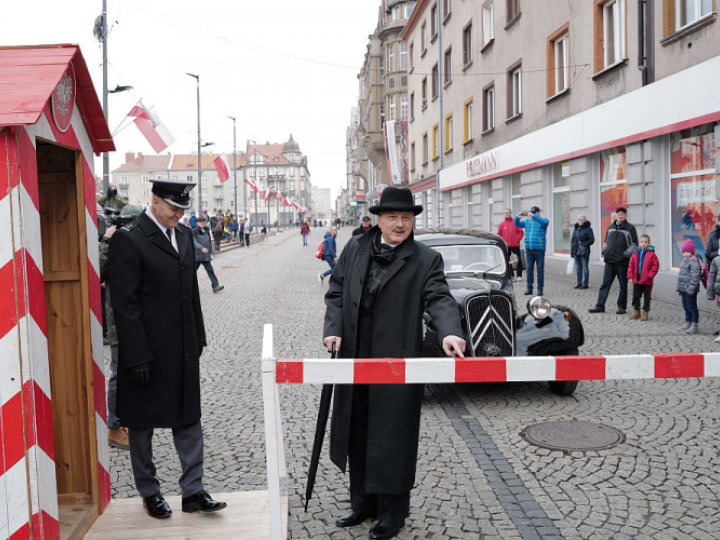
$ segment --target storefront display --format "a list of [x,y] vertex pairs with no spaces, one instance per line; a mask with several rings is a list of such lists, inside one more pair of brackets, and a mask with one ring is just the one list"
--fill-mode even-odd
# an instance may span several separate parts
[[627,207],[627,164],[625,147],[619,147],[600,152],[600,235],[596,237],[596,241],[602,245],[608,228],[615,219],[615,212],[618,207]]

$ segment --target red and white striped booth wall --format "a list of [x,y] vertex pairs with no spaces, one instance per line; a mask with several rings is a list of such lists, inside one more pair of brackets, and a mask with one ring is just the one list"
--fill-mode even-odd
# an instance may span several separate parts
[[[88,254],[89,296],[90,301],[95,415],[97,442],[100,509],[104,509],[110,501],[110,487],[100,286],[93,148],[81,113],[76,106],[69,128],[63,133],[55,126],[48,101],[35,124],[4,127],[0,121],[0,537],[13,539],[60,539],[54,452],[52,401],[49,370],[42,248],[40,232],[39,196],[36,152],[36,139],[40,138],[81,152]],[[67,51],[70,61],[82,60],[78,48]]]

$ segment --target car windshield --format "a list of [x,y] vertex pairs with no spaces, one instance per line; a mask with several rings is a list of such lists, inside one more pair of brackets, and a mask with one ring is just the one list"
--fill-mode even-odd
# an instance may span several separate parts
[[459,272],[487,272],[502,275],[506,273],[506,263],[503,253],[499,247],[492,245],[458,245],[456,246],[433,246],[433,248],[441,254],[444,262],[444,271],[449,274]]

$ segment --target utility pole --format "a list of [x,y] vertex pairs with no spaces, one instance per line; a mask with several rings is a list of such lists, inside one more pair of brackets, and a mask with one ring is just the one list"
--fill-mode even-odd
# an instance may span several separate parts
[[[103,110],[106,121],[109,123],[108,97],[108,55],[107,32],[107,0],[103,0],[102,16],[101,26],[103,49]],[[103,174],[102,178],[103,192],[106,193],[109,187],[109,154],[107,151],[103,153]]]
[[185,73],[189,76],[196,79],[197,87],[197,155],[198,153],[197,161],[198,183],[197,187],[198,201],[198,208],[197,212],[198,218],[202,213],[202,182],[201,175],[202,171],[201,158],[201,127],[200,104],[200,89],[199,74]]
[[439,61],[438,59],[438,81],[436,82],[439,92],[439,111],[440,115],[439,124],[439,140],[437,141],[440,160],[440,167],[436,174],[435,208],[435,212],[437,227],[441,227],[440,190],[440,176],[444,168],[445,141],[444,110],[444,81],[445,75],[444,71],[443,32],[443,25],[441,21],[440,9],[436,13],[437,20],[435,24],[438,29]]
[[237,182],[237,158],[236,135],[236,118],[231,116],[227,117],[232,120],[233,124],[233,157],[234,179],[234,205],[236,217],[239,219],[237,192],[238,187]]

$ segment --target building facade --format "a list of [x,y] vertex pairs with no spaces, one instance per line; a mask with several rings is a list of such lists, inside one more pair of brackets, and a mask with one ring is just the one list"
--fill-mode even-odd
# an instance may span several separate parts
[[[720,135],[720,31],[717,24],[717,6],[715,1],[667,0],[649,3],[617,0],[571,3],[552,0],[542,3],[517,0],[491,0],[481,3],[453,0],[420,1],[403,34],[410,50],[410,98],[411,189],[427,210],[417,224],[496,229],[506,207],[515,214],[537,204],[552,221],[548,235],[548,267],[561,272],[567,264],[573,227],[579,213],[589,216],[597,239],[591,257],[593,278],[597,280],[602,270],[600,251],[604,235],[618,205],[629,208],[628,220],[641,232],[650,235],[661,263],[655,294],[673,295],[682,241],[691,237],[701,255],[719,209],[715,188],[720,162],[717,158]],[[413,108],[413,94],[421,96],[419,108]]]
[[333,216],[333,209],[331,201],[331,190],[326,188],[312,188],[312,198],[314,214],[318,219],[331,219]]
[[144,209],[150,202],[152,184],[149,179],[168,178],[172,155],[147,155],[130,152],[125,154],[125,163],[113,171],[113,177],[112,181],[117,187],[119,196],[127,198],[129,203]]

